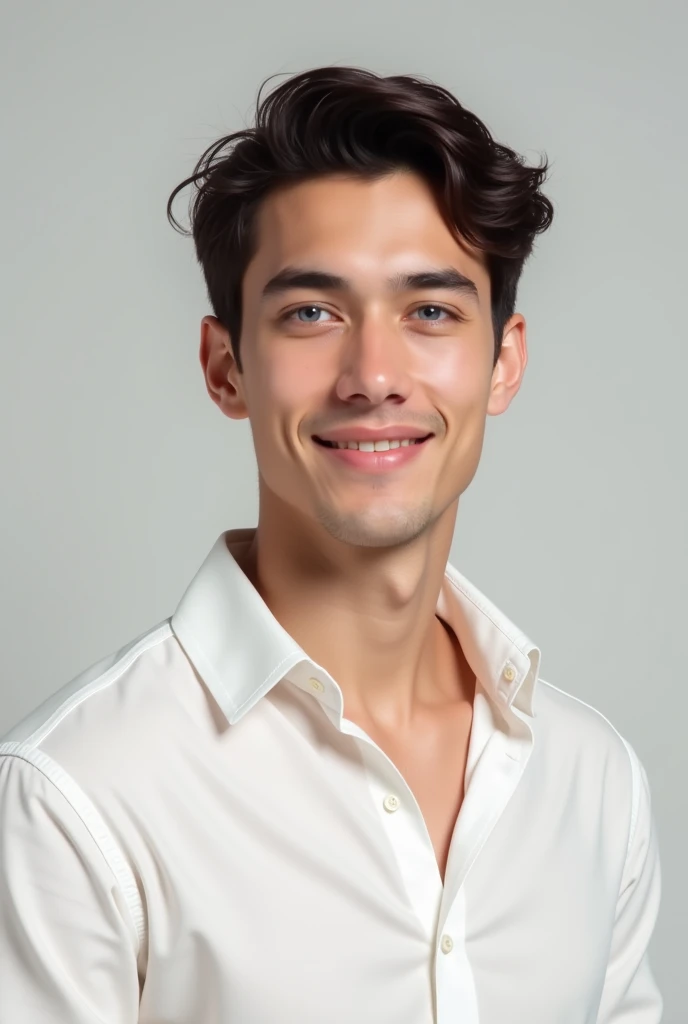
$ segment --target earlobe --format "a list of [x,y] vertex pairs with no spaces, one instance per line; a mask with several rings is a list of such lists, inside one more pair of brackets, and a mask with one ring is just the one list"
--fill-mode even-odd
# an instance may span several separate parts
[[209,395],[224,414],[233,419],[243,419],[249,417],[243,389],[243,382],[234,357],[228,331],[215,316],[205,316],[201,322],[199,357]]

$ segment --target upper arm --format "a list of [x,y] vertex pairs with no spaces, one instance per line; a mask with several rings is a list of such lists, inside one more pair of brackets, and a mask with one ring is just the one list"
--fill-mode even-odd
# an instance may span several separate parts
[[0,1020],[48,1024],[134,1024],[138,1019],[139,990],[136,951],[136,934],[116,877],[83,820],[56,786],[35,765],[17,756],[3,754],[0,758]]
[[658,914],[661,888],[660,864],[656,832],[651,806],[650,791],[646,773],[633,748],[626,743],[631,761],[633,784],[632,813],[627,854],[618,897],[612,941],[598,1017],[598,1024],[659,1024],[662,1016],[663,1002],[652,974],[647,951]]

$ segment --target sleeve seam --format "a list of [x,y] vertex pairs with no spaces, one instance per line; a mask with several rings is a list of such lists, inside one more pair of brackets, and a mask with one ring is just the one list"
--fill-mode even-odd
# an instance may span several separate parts
[[628,753],[630,763],[632,787],[631,810],[628,843],[624,863],[624,867],[628,862],[633,843],[635,836],[639,813],[640,795],[640,775],[637,756],[630,744],[625,738],[621,737]]
[[59,792],[61,796],[86,829],[124,896],[124,902],[132,919],[138,944],[136,950],[137,958],[144,942],[145,930],[144,913],[137,885],[133,873],[104,820],[92,802],[73,778],[56,762],[41,750],[15,742],[0,744],[0,757],[12,757],[29,764]]

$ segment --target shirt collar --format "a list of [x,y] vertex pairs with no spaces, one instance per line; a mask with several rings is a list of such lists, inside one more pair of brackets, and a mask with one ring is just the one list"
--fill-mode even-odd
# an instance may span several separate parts
[[[314,685],[328,699],[327,690],[338,691],[337,684],[323,667],[314,662],[279,623],[237,563],[232,552],[251,542],[256,528],[223,531],[189,584],[170,620],[172,630],[228,720],[233,725],[284,677],[312,693]],[[502,709],[512,707],[533,718],[533,697],[540,667],[541,651],[451,565],[447,564],[436,612],[455,632],[468,662],[490,698]]]

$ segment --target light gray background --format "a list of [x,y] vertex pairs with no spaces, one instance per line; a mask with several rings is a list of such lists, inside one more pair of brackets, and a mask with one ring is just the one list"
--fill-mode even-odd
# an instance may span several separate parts
[[[384,73],[423,73],[450,89],[504,141],[534,161],[543,150],[554,163],[547,191],[556,205],[556,220],[524,272],[517,307],[527,318],[530,360],[523,388],[508,413],[489,422],[481,467],[460,508],[452,560],[542,647],[544,677],[600,709],[636,747],[651,780],[663,860],[664,902],[652,950],[655,973],[665,996],[667,1024],[685,1022],[686,890],[686,540],[686,166],[686,4],[666,2],[450,2],[291,0],[287,3],[34,2],[4,5],[0,61],[3,218],[0,312],[2,464],[1,601],[3,652],[0,733],[80,670],[169,614],[220,530],[256,523],[256,475],[249,428],[222,417],[206,394],[198,362],[199,320],[209,309],[191,241],[173,233],[164,216],[167,196],[213,139],[245,125],[263,77],[328,63],[352,63]],[[175,208],[184,219],[188,192]]]

